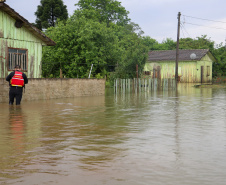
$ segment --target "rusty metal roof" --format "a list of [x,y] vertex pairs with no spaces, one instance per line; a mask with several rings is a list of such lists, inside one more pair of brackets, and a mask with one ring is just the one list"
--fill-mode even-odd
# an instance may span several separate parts
[[0,3],[0,10],[4,11],[5,12],[9,15],[14,19],[17,21],[22,22],[22,25],[36,36],[49,46],[53,46],[57,44],[52,40],[49,38],[37,28],[30,23],[23,17],[16,12],[15,10],[10,7],[5,3]]
[[[181,61],[190,61],[194,60],[198,61],[202,59],[205,55],[210,53],[209,49],[190,49],[186,50],[179,50],[179,56],[178,60]],[[150,51],[149,54],[148,61],[175,61],[176,59],[176,50],[163,50],[159,51],[157,50],[155,51]],[[194,53],[196,56],[196,58],[195,59],[191,59],[190,55]]]

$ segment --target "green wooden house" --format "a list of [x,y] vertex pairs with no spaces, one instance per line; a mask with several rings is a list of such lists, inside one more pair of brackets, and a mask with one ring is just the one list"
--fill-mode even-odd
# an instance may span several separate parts
[[[178,78],[180,82],[191,83],[212,83],[212,65],[216,60],[208,49],[192,49],[190,50],[179,50],[178,65]],[[149,56],[144,68],[144,73],[154,78],[165,79],[171,78],[175,78],[176,55],[176,50],[163,50],[161,51],[150,51]]]
[[4,78],[13,70],[15,65],[18,64],[22,66],[22,71],[26,73],[29,78],[41,78],[42,69],[41,64],[42,58],[42,46],[54,46],[56,43],[49,38],[38,29],[27,21],[26,19],[21,16],[14,10],[1,0],[0,1],[0,78]]

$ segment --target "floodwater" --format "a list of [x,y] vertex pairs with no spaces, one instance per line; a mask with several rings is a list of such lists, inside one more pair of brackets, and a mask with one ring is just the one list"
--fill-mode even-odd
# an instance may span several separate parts
[[29,185],[152,185],[226,185],[226,88],[196,88],[181,84],[177,91],[157,92],[142,92],[138,94],[116,94],[108,93],[104,96],[92,97],[82,97],[70,99],[60,99],[41,101],[22,102],[21,106],[10,106],[6,103],[0,103],[0,184]]

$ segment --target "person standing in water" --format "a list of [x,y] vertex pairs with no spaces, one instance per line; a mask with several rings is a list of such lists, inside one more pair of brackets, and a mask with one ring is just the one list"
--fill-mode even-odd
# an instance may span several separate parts
[[27,76],[22,72],[21,71],[21,67],[18,65],[16,65],[14,71],[9,74],[6,78],[6,82],[7,80],[10,84],[9,97],[9,104],[12,105],[13,105],[14,101],[14,98],[16,98],[16,105],[20,105],[21,100],[22,98],[23,88],[28,82]]

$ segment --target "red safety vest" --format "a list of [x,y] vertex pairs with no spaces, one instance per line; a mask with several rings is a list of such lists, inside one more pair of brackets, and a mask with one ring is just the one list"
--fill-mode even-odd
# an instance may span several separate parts
[[15,86],[22,87],[24,86],[24,80],[22,74],[24,73],[17,71],[15,71],[15,73],[11,80],[11,86]]

